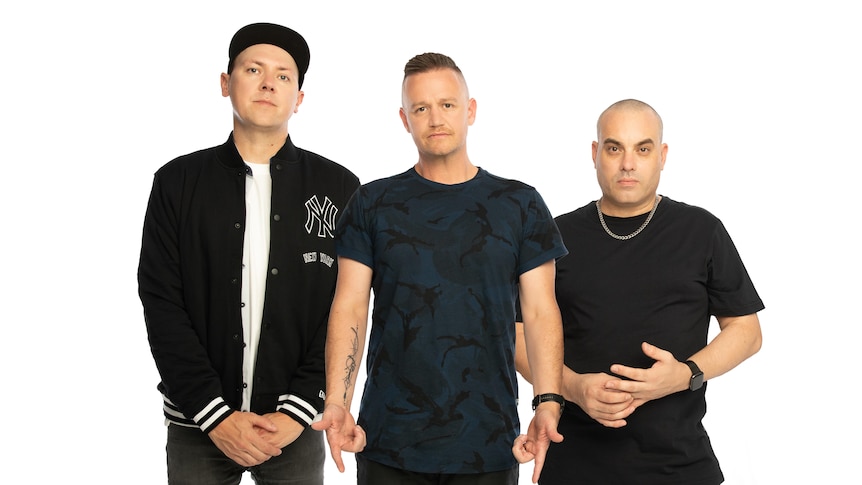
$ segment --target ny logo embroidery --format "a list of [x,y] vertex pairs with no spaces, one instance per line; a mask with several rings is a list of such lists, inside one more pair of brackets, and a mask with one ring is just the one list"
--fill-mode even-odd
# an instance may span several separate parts
[[338,210],[329,198],[325,196],[323,205],[320,204],[316,195],[310,198],[305,204],[307,211],[307,219],[305,225],[307,231],[310,235],[316,223],[317,227],[317,236],[322,238],[327,237],[333,237],[333,233],[335,226],[335,218]]

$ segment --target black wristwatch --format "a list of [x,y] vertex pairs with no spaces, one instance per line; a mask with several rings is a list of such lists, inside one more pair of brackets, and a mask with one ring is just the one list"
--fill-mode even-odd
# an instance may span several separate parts
[[565,407],[565,400],[563,396],[559,394],[550,393],[546,393],[535,396],[532,402],[532,408],[534,412],[540,403],[551,401],[558,402],[556,403],[560,404],[561,410]]
[[689,391],[695,391],[701,388],[703,384],[704,378],[703,373],[696,364],[695,362],[689,360],[685,362],[691,370],[692,374],[689,385]]

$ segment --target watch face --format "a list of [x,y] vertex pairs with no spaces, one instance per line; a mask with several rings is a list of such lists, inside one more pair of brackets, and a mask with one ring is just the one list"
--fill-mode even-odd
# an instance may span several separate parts
[[703,384],[703,372],[698,372],[692,376],[690,383],[690,390],[694,391],[700,389]]
[[703,384],[703,372],[699,368],[694,362],[689,360],[684,363],[688,365],[692,373],[689,388],[691,391],[695,391],[701,388]]

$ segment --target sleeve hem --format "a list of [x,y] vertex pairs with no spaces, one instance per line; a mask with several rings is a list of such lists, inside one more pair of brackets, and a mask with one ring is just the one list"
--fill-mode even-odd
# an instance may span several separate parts
[[293,394],[287,394],[279,397],[277,411],[281,412],[290,416],[298,422],[308,427],[319,412],[312,404],[298,396]]

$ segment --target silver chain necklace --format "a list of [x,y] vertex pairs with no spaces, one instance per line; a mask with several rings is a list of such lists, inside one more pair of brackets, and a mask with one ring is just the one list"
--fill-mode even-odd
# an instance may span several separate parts
[[657,194],[653,207],[650,212],[645,221],[637,230],[630,234],[623,236],[617,235],[610,230],[605,221],[601,209],[601,199],[596,201],[596,206],[598,211],[598,215],[601,225],[607,234],[616,239],[621,240],[627,240],[636,236],[646,228],[655,213],[661,199]]

